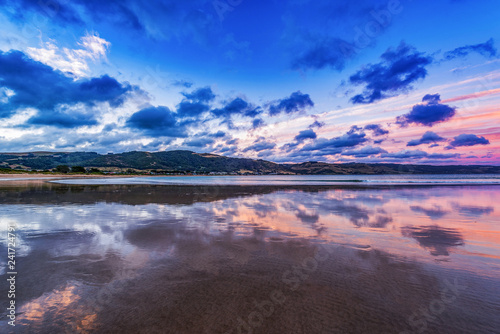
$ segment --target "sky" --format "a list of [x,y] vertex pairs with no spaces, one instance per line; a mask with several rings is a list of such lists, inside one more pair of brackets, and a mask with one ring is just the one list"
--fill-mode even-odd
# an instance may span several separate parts
[[135,0],[0,0],[0,152],[70,151],[109,152],[184,150],[289,163],[309,161],[438,164],[473,164],[500,165],[500,50],[500,2],[492,0],[477,1],[465,0],[390,0],[384,1],[284,0],[151,0],[146,2]]

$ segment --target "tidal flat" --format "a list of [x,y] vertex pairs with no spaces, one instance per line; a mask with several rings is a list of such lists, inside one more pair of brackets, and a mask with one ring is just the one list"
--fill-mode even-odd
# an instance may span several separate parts
[[[1,269],[0,283],[2,312],[0,333],[15,333],[500,333],[500,219],[499,185],[271,185],[157,185],[151,184],[79,185],[24,181],[19,184],[0,185]],[[8,284],[8,226],[15,226],[16,248],[16,327],[9,326],[6,312]]]

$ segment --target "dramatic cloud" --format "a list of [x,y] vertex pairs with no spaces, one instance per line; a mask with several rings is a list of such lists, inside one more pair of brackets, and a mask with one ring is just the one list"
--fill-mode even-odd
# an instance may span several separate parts
[[366,130],[372,131],[374,136],[380,136],[385,135],[389,133],[389,131],[382,128],[380,125],[376,124],[370,124],[368,125],[367,125],[363,128]]
[[316,128],[320,128],[324,126],[326,124],[323,122],[321,122],[317,120],[316,120],[308,127],[311,129]]
[[352,45],[345,41],[339,38],[319,38],[310,40],[307,49],[292,61],[292,68],[297,70],[302,69],[322,69],[328,67],[338,71],[343,70],[347,61],[350,57],[353,50]]
[[177,106],[177,111],[180,117],[197,117],[201,114],[210,110],[209,103],[215,99],[215,95],[210,87],[203,87],[197,89],[190,93],[181,93],[185,98]]
[[256,129],[261,127],[265,125],[265,123],[262,118],[257,118],[252,121],[252,129]]
[[344,148],[350,147],[354,147],[363,143],[367,141],[366,134],[363,132],[359,131],[359,128],[355,127],[345,134],[341,136],[337,137],[331,139],[321,138],[316,139],[313,143],[306,145],[299,150],[299,152],[305,152],[314,151],[318,155],[331,155],[341,153]]
[[421,104],[414,105],[410,113],[397,117],[396,123],[402,126],[406,126],[412,123],[431,127],[435,124],[449,120],[456,114],[456,108],[440,103],[440,94],[428,94],[423,97]]
[[281,147],[285,152],[289,152],[295,149],[306,140],[309,139],[313,140],[317,138],[317,135],[314,130],[310,129],[300,131],[298,135],[294,137],[294,142],[286,144]]
[[351,102],[355,103],[370,103],[405,92],[412,89],[412,84],[418,80],[426,77],[427,73],[425,67],[431,63],[433,59],[423,53],[417,52],[415,48],[405,44],[401,43],[397,50],[389,49],[381,56],[382,60],[380,63],[368,65],[350,77],[349,82],[354,85],[365,85],[364,93],[356,95],[351,98]]
[[461,134],[461,135],[454,137],[453,142],[452,140],[447,148],[449,148],[448,149],[457,147],[468,146],[482,145],[486,145],[491,144],[489,140],[482,136],[477,136],[473,134]]
[[493,39],[489,39],[487,42],[473,45],[468,45],[454,49],[454,50],[446,52],[444,55],[445,59],[449,60],[461,57],[465,57],[472,52],[478,53],[486,57],[495,57],[497,54],[497,49],[495,48]]
[[213,138],[197,138],[195,139],[189,140],[184,142],[184,145],[190,146],[192,147],[203,148],[215,142]]
[[212,110],[212,113],[217,116],[224,117],[229,117],[232,115],[240,115],[250,117],[255,117],[263,111],[258,107],[256,107],[251,104],[243,99],[238,97],[225,104],[224,107]]
[[269,110],[269,114],[272,116],[279,114],[282,112],[288,114],[305,110],[306,108],[315,106],[313,102],[308,94],[304,94],[298,91],[291,94],[290,97],[278,101],[274,104],[270,105]]
[[106,53],[111,43],[99,37],[97,34],[89,34],[87,33],[78,44],[82,48],[78,49],[69,49],[67,48],[59,49],[55,43],[51,42],[44,43],[43,47],[39,48],[27,47],[27,54],[33,59],[49,66],[53,68],[77,77],[82,77],[87,75],[89,68],[87,61],[89,60],[94,61],[101,59],[106,59]]
[[203,103],[199,102],[192,102],[185,100],[184,100],[178,105],[177,106],[177,112],[179,113],[180,117],[194,117],[199,116],[202,112],[207,112],[210,108],[209,106]]
[[215,95],[210,87],[204,87],[197,89],[190,93],[181,93],[189,100],[206,103],[210,102],[215,99]]
[[118,107],[124,102],[129,92],[138,90],[127,83],[122,84],[115,79],[106,75],[98,78],[83,79],[75,81],[56,70],[46,65],[27,57],[24,53],[17,51],[12,51],[7,53],[0,52],[0,88],[11,90],[14,94],[8,98],[7,103],[0,103],[0,118],[8,117],[20,109],[27,108],[34,108],[40,112],[31,123],[51,125],[53,120],[58,120],[52,125],[70,127],[93,124],[95,121],[94,116],[87,114],[73,114],[62,111],[60,109],[72,109],[69,107],[81,104],[87,109],[94,107],[97,103],[106,102],[112,107]]
[[254,144],[244,149],[243,152],[254,151],[258,152],[266,150],[270,150],[276,147],[276,143],[260,140],[261,141],[258,141]]
[[294,139],[298,142],[301,142],[307,139],[316,139],[317,137],[317,135],[313,130],[309,129],[308,130],[304,130],[299,133]]
[[26,22],[28,13],[35,12],[48,17],[61,25],[89,23],[89,19],[96,24],[104,21],[123,29],[128,29],[134,32],[144,33],[155,38],[169,38],[173,35],[184,35],[189,34],[195,37],[206,34],[210,27],[217,23],[212,14],[201,10],[206,5],[211,3],[207,0],[197,0],[186,2],[181,2],[173,0],[152,0],[147,3],[133,0],[123,1],[73,0],[75,1],[57,0],[46,1],[28,0],[15,1],[3,0],[15,10],[7,12],[13,19]]
[[430,154],[424,151],[418,150],[404,150],[394,153],[384,153],[380,156],[383,158],[404,159],[421,159],[425,158],[430,159],[446,159],[459,158],[461,154],[444,154],[436,153]]
[[357,157],[358,158],[371,156],[376,155],[383,153],[388,153],[387,151],[379,147],[378,147],[367,146],[357,150],[350,150],[340,153],[342,154],[340,155]]
[[149,107],[141,110],[133,114],[127,121],[127,126],[136,129],[141,130],[150,135],[155,136],[178,137],[186,137],[185,128],[178,122],[176,113],[172,112],[168,107],[159,106],[157,107]]
[[80,112],[71,110],[72,109],[66,110],[62,108],[59,110],[49,113],[34,116],[27,121],[28,124],[39,125],[48,125],[61,128],[72,128],[84,126],[88,126],[97,125],[98,123],[93,113]]
[[210,134],[207,134],[207,136],[214,138],[222,138],[226,136],[227,134],[223,131],[219,130],[218,132]]
[[285,24],[285,41],[289,46],[292,54],[291,67],[297,70],[318,70],[328,68],[338,71],[343,70],[349,60],[357,54],[368,47],[375,45],[376,37],[381,34],[392,24],[393,18],[401,12],[403,7],[398,1],[376,2],[368,0],[360,0],[353,2],[322,0],[314,1],[295,1],[287,2],[288,8],[283,20]]
[[434,144],[438,142],[445,141],[446,139],[442,137],[431,131],[427,131],[420,139],[412,140],[407,143],[407,146],[416,146],[424,144]]

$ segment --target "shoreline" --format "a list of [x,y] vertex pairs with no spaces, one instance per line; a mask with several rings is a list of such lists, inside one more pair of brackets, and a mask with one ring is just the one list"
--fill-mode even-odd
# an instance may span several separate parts
[[[0,186],[8,187],[25,186],[35,186],[47,184],[71,186],[148,186],[201,187],[279,187],[291,189],[298,189],[304,187],[323,187],[341,189],[372,189],[376,188],[385,189],[407,187],[447,187],[456,186],[460,187],[477,186],[500,186],[500,183],[487,180],[483,182],[475,182],[471,180],[466,180],[454,182],[453,179],[416,180],[400,181],[381,180],[377,181],[361,180],[363,176],[371,175],[350,175],[353,179],[345,180],[320,180],[316,179],[304,180],[274,180],[258,179],[259,176],[255,175],[255,182],[246,180],[225,180],[220,183],[220,176],[211,176],[216,178],[213,182],[205,180],[184,182],[172,180],[163,182],[151,182],[139,179],[155,177],[184,179],[190,177],[198,178],[205,175],[103,175],[93,175],[57,174],[53,175],[41,174],[0,174]],[[332,175],[314,175],[318,177],[328,177]],[[225,178],[230,176],[222,176]]]

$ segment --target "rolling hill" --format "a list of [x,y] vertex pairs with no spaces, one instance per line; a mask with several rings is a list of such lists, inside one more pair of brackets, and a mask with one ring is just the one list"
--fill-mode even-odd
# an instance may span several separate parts
[[395,164],[338,163],[308,162],[293,164],[280,164],[267,161],[244,158],[234,158],[211,154],[202,154],[184,150],[153,152],[145,152],[135,151],[116,154],[100,154],[93,152],[40,152],[18,153],[0,153],[0,168],[7,168],[29,170],[45,170],[52,169],[59,165],[76,166],[112,171],[125,171],[130,170],[141,171],[152,170],[162,173],[176,172],[181,173],[227,173],[250,174],[310,174],[314,175],[337,174],[459,174],[500,173],[500,167],[483,165],[469,166],[446,166]]

